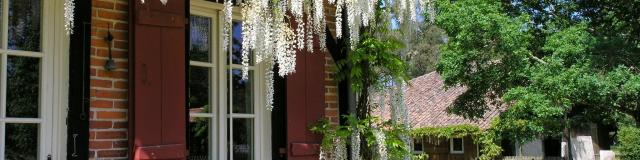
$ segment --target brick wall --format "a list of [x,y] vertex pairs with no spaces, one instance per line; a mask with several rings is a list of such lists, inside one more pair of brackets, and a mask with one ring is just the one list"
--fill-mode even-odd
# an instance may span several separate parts
[[[127,129],[128,125],[127,117],[128,105],[128,19],[128,0],[92,0],[92,17],[91,40],[91,75],[90,88],[91,92],[90,105],[90,122],[89,157],[92,159],[127,159],[128,155],[128,133]],[[104,66],[108,58],[108,43],[105,39],[109,27],[114,38],[112,45],[112,55],[116,65],[116,69],[111,71],[104,70]]]
[[[128,0],[92,0],[92,9],[91,70],[90,126],[89,155],[91,159],[126,159],[129,157],[128,152],[128,109],[128,12]],[[325,57],[325,102],[326,106],[325,111],[325,116],[334,124],[338,124],[338,94],[337,83],[334,78],[335,74],[335,63],[328,52]],[[108,28],[111,28],[112,35],[114,36],[112,55],[116,64],[116,69],[111,71],[104,70],[104,66],[108,57],[108,44],[104,37],[106,37]],[[326,6],[328,26],[335,38],[335,16],[335,7],[331,6]]]
[[[325,102],[326,106],[325,111],[325,116],[331,123],[335,125],[339,124],[339,117],[338,96],[339,98],[338,91],[338,83],[335,79],[336,65],[330,53],[326,52],[325,55]],[[336,9],[335,5],[329,5],[328,1],[325,0],[325,14],[327,25],[332,36],[332,38],[336,39],[335,28],[336,28],[335,23],[336,18],[335,15]]]
[[333,59],[329,53],[326,53],[325,56],[325,102],[326,106],[325,111],[325,116],[331,123],[335,125],[339,124],[339,120],[338,95],[338,84],[335,78],[336,69],[335,65],[336,65]]

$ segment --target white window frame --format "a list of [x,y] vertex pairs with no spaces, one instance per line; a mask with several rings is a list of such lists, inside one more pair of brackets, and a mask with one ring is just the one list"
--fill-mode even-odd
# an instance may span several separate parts
[[[253,131],[254,135],[253,140],[253,156],[255,160],[271,160],[271,112],[267,111],[265,107],[265,102],[266,86],[264,83],[265,68],[264,64],[258,64],[249,67],[253,72],[252,90],[253,90],[253,114],[243,114],[235,113],[227,114],[227,102],[231,101],[232,97],[227,95],[227,86],[232,85],[227,83],[229,77],[228,74],[231,69],[241,69],[243,66],[236,64],[226,64],[230,59],[222,48],[223,40],[224,7],[221,3],[210,2],[202,0],[190,0],[190,14],[207,17],[211,18],[212,23],[211,34],[211,63],[205,63],[194,61],[190,61],[190,66],[201,66],[211,68],[210,75],[211,101],[211,113],[207,113],[189,114],[195,117],[202,116],[211,117],[211,125],[210,133],[212,134],[210,142],[212,145],[211,150],[212,158],[223,159],[233,159],[232,155],[228,149],[233,147],[227,143],[227,133],[228,129],[233,135],[233,130],[227,126],[229,119],[238,118],[253,118]],[[239,7],[232,8],[232,17],[234,21],[242,21],[242,18]],[[228,91],[231,95],[233,91]]]
[[[30,123],[39,125],[39,155],[38,159],[45,159],[49,156],[55,160],[59,160],[66,159],[66,142],[67,128],[66,121],[68,106],[68,80],[69,38],[64,28],[64,0],[41,0],[42,4],[41,19],[41,52],[36,52],[9,50],[7,45],[8,39],[8,22],[5,17],[8,17],[8,0],[2,0],[2,12],[3,20],[1,24],[2,32],[0,48],[0,160],[4,159],[5,150],[4,145],[5,139],[4,126],[8,123]],[[6,81],[7,75],[6,71],[8,56],[34,57],[40,59],[40,114],[40,118],[1,118],[5,117],[6,99]]]
[[[450,138],[450,153],[455,154],[464,154],[464,138]],[[460,139],[461,141],[461,150],[455,150],[454,147],[454,139]]]

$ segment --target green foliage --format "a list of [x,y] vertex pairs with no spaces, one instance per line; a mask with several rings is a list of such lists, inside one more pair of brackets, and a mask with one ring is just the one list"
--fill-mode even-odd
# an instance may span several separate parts
[[352,115],[344,116],[347,121],[347,125],[332,126],[327,119],[321,120],[314,125],[310,126],[310,130],[315,133],[323,135],[322,148],[332,148],[334,144],[333,139],[339,138],[348,142],[354,130],[359,130],[362,138],[363,137],[368,148],[373,148],[376,144],[376,140],[374,134],[375,130],[380,130],[384,132],[386,138],[384,143],[387,148],[388,154],[390,159],[402,159],[405,155],[409,155],[410,153],[409,149],[402,139],[402,136],[409,132],[408,129],[400,125],[392,123],[388,121],[383,121],[378,117],[369,117],[361,120]]
[[528,59],[531,54],[527,49],[533,37],[529,35],[526,26],[528,16],[522,15],[511,19],[501,11],[499,2],[494,1],[469,0],[452,2],[443,0],[437,3],[440,11],[436,19],[436,24],[447,32],[449,38],[447,43],[441,47],[441,58],[437,66],[437,70],[443,78],[446,85],[451,86],[464,85],[469,89],[459,97],[449,111],[467,118],[480,118],[488,108],[487,95],[491,98],[501,97],[507,89],[520,83],[526,79],[526,73],[530,65]]
[[640,129],[632,126],[625,126],[621,128],[617,136],[617,138],[620,143],[614,148],[617,153],[619,153],[615,156],[619,158],[622,160],[635,160],[640,159]]
[[[395,51],[403,47],[402,43],[394,39],[384,39],[376,38],[370,35],[365,34],[360,42],[353,51],[350,52],[346,59],[338,61],[337,65],[340,72],[338,75],[339,80],[349,79],[352,87],[356,91],[360,91],[369,86],[380,86],[392,80],[398,80],[398,82],[405,82],[408,78],[406,73],[407,67],[406,63],[397,55]],[[380,77],[390,77],[393,79],[385,79]]]
[[640,121],[640,76],[638,68],[640,63],[640,34],[629,33],[640,33],[637,23],[637,13],[631,11],[640,9],[637,1],[622,1],[626,5],[586,1],[507,1],[465,0],[458,1],[440,0],[437,3],[438,14],[435,23],[446,31],[449,39],[447,43],[441,47],[442,54],[437,69],[447,86],[464,86],[469,89],[459,97],[448,111],[469,118],[481,117],[492,106],[507,107],[493,127],[503,137],[521,142],[531,140],[542,135],[558,136],[564,128],[586,122],[614,124],[625,115],[629,115]]
[[480,128],[476,126],[472,125],[465,124],[461,125],[457,125],[441,127],[430,127],[420,128],[414,129],[411,133],[412,136],[417,137],[433,137],[449,139],[450,138],[460,138],[468,136],[475,137],[476,137],[482,133]]
[[424,153],[420,153],[422,154],[416,154],[412,155],[411,160],[428,160],[429,158],[428,154]]

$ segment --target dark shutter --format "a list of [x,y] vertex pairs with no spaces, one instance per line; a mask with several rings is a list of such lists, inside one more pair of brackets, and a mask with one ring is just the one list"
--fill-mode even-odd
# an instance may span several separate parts
[[70,35],[69,58],[69,104],[67,122],[67,155],[66,159],[71,160],[84,160],[88,159],[89,123],[89,85],[90,71],[89,67],[90,57],[91,14],[91,1],[83,0],[74,0],[75,5],[74,20],[74,34]]
[[288,155],[288,159],[305,160],[314,160],[318,158],[319,149],[319,145],[321,141],[321,137],[313,133],[309,130],[309,126],[315,123],[324,116],[324,83],[324,68],[325,62],[324,53],[314,53],[298,52],[296,56],[297,58],[296,72],[288,77],[286,81],[287,93],[287,131]]
[[131,122],[132,135],[129,140],[133,142],[133,159],[186,159],[186,137],[185,132],[186,128],[185,103],[186,95],[185,91],[186,79],[185,40],[186,14],[185,9],[186,1],[170,0],[165,6],[158,0],[148,0],[143,4],[136,0],[132,7],[132,46],[133,54],[131,54],[132,92]]

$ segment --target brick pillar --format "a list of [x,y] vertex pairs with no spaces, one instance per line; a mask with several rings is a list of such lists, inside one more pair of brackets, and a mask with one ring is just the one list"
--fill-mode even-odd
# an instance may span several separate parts
[[[91,52],[90,109],[90,122],[89,157],[92,159],[126,159],[129,157],[128,144],[128,120],[127,116],[128,106],[128,33],[128,19],[129,1],[125,0],[92,0]],[[104,66],[108,58],[108,43],[105,39],[109,27],[114,38],[112,45],[111,53],[116,65],[116,69],[109,71],[105,70]]]
[[339,123],[338,92],[338,84],[334,77],[336,73],[336,65],[331,56],[328,52],[325,56],[325,94],[325,117],[334,125],[338,125]]

